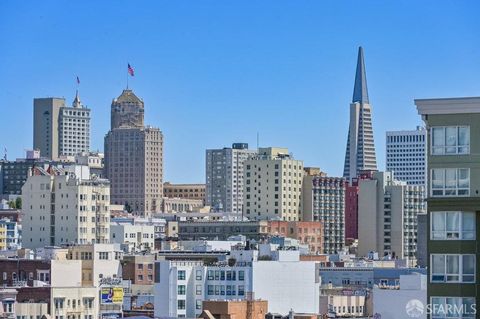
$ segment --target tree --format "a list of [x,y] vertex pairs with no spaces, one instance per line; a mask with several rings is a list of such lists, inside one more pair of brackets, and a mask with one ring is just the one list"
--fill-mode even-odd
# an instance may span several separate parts
[[21,197],[17,197],[15,201],[15,205],[17,209],[21,209],[22,207],[22,199]]

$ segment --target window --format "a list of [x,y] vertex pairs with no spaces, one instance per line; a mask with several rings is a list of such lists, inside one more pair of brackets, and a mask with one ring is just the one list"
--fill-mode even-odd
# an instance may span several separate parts
[[178,285],[177,290],[177,294],[180,295],[185,295],[186,293],[186,289],[185,285]]
[[475,283],[475,255],[455,255],[431,254],[431,283],[447,283],[452,282]]
[[200,285],[196,285],[196,295],[201,295],[202,293],[202,286]]
[[196,280],[202,280],[202,270],[196,270]]
[[438,196],[468,196],[470,193],[470,170],[466,168],[450,168],[446,169],[431,169],[431,194],[433,197]]
[[182,310],[184,310],[186,306],[186,301],[184,300],[178,300],[177,303],[177,309]]
[[178,270],[177,275],[177,279],[180,280],[185,280],[186,276],[186,274],[185,270]]
[[431,240],[473,240],[476,238],[475,231],[476,218],[474,212],[432,212],[431,233]]
[[241,270],[238,272],[238,279],[239,281],[243,281],[244,279],[244,272],[245,271]]
[[214,286],[212,285],[208,285],[207,288],[207,294],[210,295],[214,295]]
[[198,299],[196,301],[196,308],[197,310],[201,310],[202,308],[202,300]]
[[471,153],[470,152],[469,143],[470,145],[470,128],[467,126],[449,126],[447,127],[432,127],[431,132],[431,155],[467,154]]
[[245,292],[245,287],[243,285],[239,285],[238,288],[238,296],[244,296]]
[[475,318],[476,310],[475,302],[475,297],[431,297],[431,303],[432,319],[449,318]]
[[214,278],[214,271],[212,270],[208,270],[207,275],[207,279],[209,280],[213,280]]

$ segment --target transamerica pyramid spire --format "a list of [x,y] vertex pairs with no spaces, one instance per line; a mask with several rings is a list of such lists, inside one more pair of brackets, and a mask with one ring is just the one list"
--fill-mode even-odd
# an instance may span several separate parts
[[363,48],[359,46],[356,72],[353,96],[350,108],[350,121],[345,158],[344,171],[344,177],[349,181],[358,176],[359,173],[364,170],[377,170],[376,157],[373,133],[371,107],[369,103]]
[[366,75],[366,71],[365,67],[364,58],[363,48],[359,47],[358,53],[356,73],[355,80],[353,96],[352,103],[358,102],[363,103],[369,103],[367,84]]

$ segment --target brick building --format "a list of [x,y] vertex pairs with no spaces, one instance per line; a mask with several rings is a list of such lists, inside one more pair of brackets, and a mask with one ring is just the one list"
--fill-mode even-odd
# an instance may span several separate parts
[[345,198],[345,238],[351,240],[358,239],[358,201],[359,181],[366,179],[372,179],[373,171],[362,171],[357,178],[352,178],[351,183],[346,183]]
[[313,221],[309,222],[299,222],[277,221],[268,221],[267,228],[267,233],[272,236],[277,235],[297,239],[300,243],[308,245],[311,253],[323,253],[323,230],[322,223]]

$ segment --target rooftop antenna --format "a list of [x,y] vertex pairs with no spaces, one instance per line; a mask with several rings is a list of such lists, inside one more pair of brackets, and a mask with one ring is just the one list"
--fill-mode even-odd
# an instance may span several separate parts
[[257,152],[259,149],[259,133],[257,130]]

